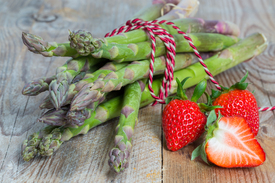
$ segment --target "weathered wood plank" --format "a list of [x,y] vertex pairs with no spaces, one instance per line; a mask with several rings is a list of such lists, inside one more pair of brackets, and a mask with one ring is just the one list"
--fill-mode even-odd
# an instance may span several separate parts
[[[1,170],[2,182],[42,182],[46,181],[55,182],[90,182],[94,180],[101,182],[111,181],[120,182],[135,180],[135,182],[161,182],[161,139],[160,112],[161,106],[141,110],[139,124],[136,129],[136,135],[133,139],[134,146],[132,154],[132,161],[128,170],[119,176],[109,171],[108,162],[108,152],[112,147],[114,135],[113,129],[116,127],[116,120],[110,121],[110,123],[93,130],[86,135],[77,137],[62,146],[56,154],[48,158],[42,157],[38,157],[29,162],[24,162],[21,157],[21,145],[24,139],[30,134],[40,129],[45,125],[34,122],[41,114],[38,105],[47,94],[43,94],[36,97],[28,97],[20,95],[22,88],[26,82],[33,78],[44,76],[49,76],[55,73],[54,69],[64,63],[66,59],[62,58],[47,58],[28,52],[21,42],[21,31],[27,31],[38,35],[49,41],[53,40],[59,42],[67,41],[68,29],[74,30],[81,29],[91,30],[95,37],[101,37],[106,33],[125,21],[133,14],[144,6],[148,4],[145,0],[137,3],[133,1],[129,2],[120,0],[112,1],[102,1],[98,2],[92,1],[60,1],[47,0],[38,2],[28,1],[24,3],[14,1],[4,4],[6,8],[1,7],[7,12],[7,16],[1,16],[6,23],[2,25],[6,29],[1,35],[3,40],[9,39],[13,42],[4,41],[5,44],[1,43],[1,49],[11,48],[9,52],[5,52],[4,57],[5,62],[2,63],[1,82],[0,88],[13,91],[12,94],[1,89],[1,118],[2,130],[1,139],[6,139],[1,141],[1,154],[2,165]],[[38,17],[48,16],[47,20],[53,16],[57,16],[57,20],[50,22],[37,22],[32,18],[34,14]],[[15,10],[22,9],[18,16]],[[13,54],[20,50],[20,55]],[[11,32],[9,28],[15,28]],[[10,14],[11,9],[15,11]],[[10,20],[5,18],[11,16]],[[156,117],[150,114],[155,113]]]
[[[274,76],[274,36],[273,32],[275,24],[272,17],[274,17],[274,2],[272,5],[271,1],[260,2],[255,0],[249,1],[241,1],[237,0],[229,1],[201,1],[200,8],[197,17],[202,17],[206,19],[219,19],[231,21],[239,25],[241,30],[241,37],[244,37],[255,32],[262,32],[271,43],[264,53],[251,61],[239,65],[221,74],[216,77],[217,81],[225,86],[229,86],[238,81],[243,77],[247,69],[249,72],[248,82],[253,83],[247,88],[251,91],[255,90],[255,95],[259,106],[269,106],[274,105],[274,85],[275,81]],[[192,144],[176,152],[171,152],[166,149],[165,140],[163,139],[164,144],[163,153],[163,181],[166,182],[250,182],[275,182],[275,166],[274,145],[275,135],[274,116],[274,112],[266,112],[260,114],[260,130],[257,138],[262,146],[266,153],[266,162],[262,165],[256,168],[236,169],[224,169],[216,167],[211,167],[207,166],[199,159],[192,161],[190,160],[192,151],[198,145],[200,141]],[[208,82],[207,90],[210,91],[214,86]]]

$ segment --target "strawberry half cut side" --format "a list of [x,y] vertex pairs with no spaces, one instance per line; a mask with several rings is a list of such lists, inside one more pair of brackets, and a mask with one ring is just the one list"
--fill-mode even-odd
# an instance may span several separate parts
[[261,165],[265,160],[265,153],[260,145],[256,139],[255,139],[251,129],[245,119],[245,118],[237,116],[231,117],[220,117],[213,123],[208,121],[206,131],[207,131],[206,140],[205,142],[194,150],[192,154],[192,159],[196,158],[197,156],[201,155],[202,159],[208,163],[208,161],[218,166],[227,168],[244,167],[255,167]]

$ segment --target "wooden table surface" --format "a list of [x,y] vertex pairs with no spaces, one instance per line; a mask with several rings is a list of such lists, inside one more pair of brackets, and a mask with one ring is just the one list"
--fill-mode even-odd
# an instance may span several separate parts
[[[117,175],[110,171],[107,163],[109,150],[113,147],[114,129],[118,120],[114,119],[105,124],[93,129],[85,135],[78,136],[63,144],[57,152],[51,157],[42,157],[38,156],[30,162],[24,162],[21,156],[21,144],[27,136],[42,129],[45,125],[35,122],[42,112],[37,108],[47,93],[34,97],[21,96],[21,91],[25,83],[32,79],[44,76],[52,76],[55,72],[55,68],[65,62],[66,58],[46,58],[29,52],[21,41],[21,31],[30,32],[40,36],[49,41],[63,42],[67,40],[68,30],[86,29],[91,31],[95,37],[102,37],[107,32],[112,30],[130,18],[133,14],[146,5],[151,3],[147,0],[78,0],[0,0],[0,70],[0,126],[1,130],[0,139],[0,182],[123,182],[243,182],[275,182],[275,125],[274,112],[265,112],[260,114],[260,129],[257,138],[262,146],[266,153],[266,160],[264,164],[256,168],[234,169],[227,169],[206,166],[200,160],[190,161],[191,151],[199,144],[192,144],[176,152],[171,152],[166,149],[161,126],[162,105],[149,106],[140,110],[138,123],[133,139],[133,149],[129,168],[122,174]],[[275,0],[201,0],[199,11],[196,16],[206,19],[230,20],[240,26],[241,32],[240,38],[256,32],[263,32],[269,41],[269,45],[265,52],[251,61],[239,65],[217,76],[216,79],[222,84],[228,86],[240,80],[247,70],[250,74],[248,80],[252,84],[248,87],[250,91],[255,90],[255,95],[259,106],[268,106],[275,105],[275,33]],[[193,92],[193,87],[187,91],[189,96]],[[214,86],[209,83],[207,90]]]

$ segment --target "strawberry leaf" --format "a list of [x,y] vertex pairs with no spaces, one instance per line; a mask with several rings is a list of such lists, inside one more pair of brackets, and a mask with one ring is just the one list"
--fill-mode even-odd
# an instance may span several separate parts
[[244,83],[247,78],[248,74],[248,71],[245,76],[239,81],[241,82],[238,82],[230,87],[230,90],[237,89],[241,90],[245,90],[247,88],[248,84],[249,83]]
[[196,102],[197,102],[198,99],[202,96],[205,91],[207,84],[207,82],[205,78],[204,80],[203,80],[196,86],[193,94],[191,98],[191,101]]
[[202,144],[200,145],[194,149],[191,156],[191,160],[193,160],[201,155],[201,148]]
[[229,88],[222,86],[220,86],[223,92],[224,91],[228,91],[229,89]]
[[191,158],[191,160],[193,160],[198,157],[201,156],[202,160],[209,165],[207,158],[206,151],[205,153],[205,148],[206,142],[204,142],[204,143],[200,145],[196,148],[195,149],[192,153]]
[[212,104],[212,100],[210,95],[206,92],[203,93],[206,95],[207,101],[206,105],[208,105],[208,106]]
[[183,87],[186,81],[190,78],[192,77],[187,77],[181,81],[181,86]]
[[188,78],[185,78],[181,83],[177,77],[176,80],[176,81],[178,85],[177,90],[177,97],[178,95],[181,99],[186,100],[188,99],[185,93],[185,90],[183,90],[183,86],[187,80],[188,79],[191,77],[186,77]]
[[166,105],[167,104],[171,102],[174,98],[174,96],[169,96],[171,97],[167,97],[165,100]]
[[248,70],[246,74],[242,79],[241,79],[239,83],[244,83],[248,76]]
[[214,110],[212,110],[209,114],[207,120],[206,126],[209,127],[217,118],[217,117]]
[[249,83],[236,83],[235,86],[236,89],[245,90],[247,88],[248,84]]
[[211,98],[214,99],[218,98],[222,93],[221,91],[213,90],[212,88],[211,92],[212,90]]
[[206,142],[205,140],[201,147],[201,157],[204,162],[209,165],[211,165],[208,163],[207,156],[207,155],[205,151]]

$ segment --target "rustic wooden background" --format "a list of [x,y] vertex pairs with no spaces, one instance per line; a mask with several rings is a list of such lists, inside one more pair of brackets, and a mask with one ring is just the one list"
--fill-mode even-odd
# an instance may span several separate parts
[[[149,106],[140,110],[139,121],[133,139],[133,149],[130,166],[123,174],[116,175],[110,171],[107,162],[108,158],[107,154],[113,144],[114,134],[113,130],[117,123],[117,119],[91,130],[88,134],[79,136],[63,144],[59,150],[51,157],[37,157],[29,162],[24,162],[20,154],[22,142],[32,133],[40,129],[45,125],[35,122],[42,112],[38,108],[39,104],[47,94],[43,94],[36,97],[27,97],[20,94],[25,83],[34,78],[55,74],[55,68],[61,65],[66,59],[62,58],[47,58],[28,52],[21,40],[21,31],[29,32],[42,36],[45,40],[62,42],[67,40],[68,30],[84,29],[89,30],[97,37],[102,37],[107,32],[124,22],[140,9],[151,2],[147,0],[78,0],[0,0],[0,98],[0,182],[138,182],[252,182],[275,182],[275,125],[274,112],[260,113],[260,130],[257,138],[262,146],[266,153],[266,161],[263,165],[256,168],[236,169],[226,169],[215,167],[209,167],[199,161],[190,161],[191,152],[197,144],[190,145],[176,152],[171,152],[166,149],[161,128],[161,113],[163,106],[159,105],[153,107]],[[259,106],[268,106],[275,105],[275,33],[275,0],[201,0],[199,11],[196,17],[201,17],[205,19],[221,19],[231,21],[239,25],[241,30],[241,38],[258,31],[264,33],[269,41],[269,46],[264,53],[251,61],[240,65],[217,76],[217,80],[224,85],[228,86],[239,80],[245,74],[245,70],[249,70],[250,74],[248,80],[251,84],[249,90],[254,90]],[[193,89],[188,90],[189,96]],[[214,85],[209,85],[209,89]]]

